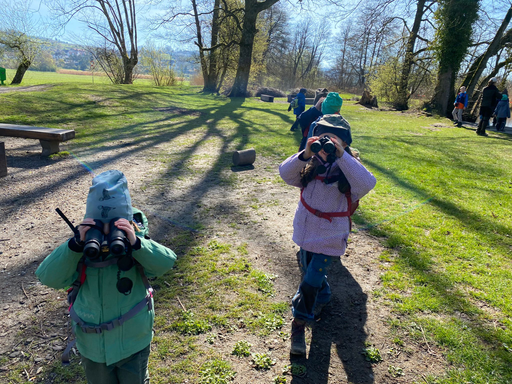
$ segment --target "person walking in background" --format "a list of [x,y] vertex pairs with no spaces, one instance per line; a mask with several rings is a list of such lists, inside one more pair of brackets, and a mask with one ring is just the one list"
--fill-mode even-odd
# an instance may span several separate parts
[[325,98],[320,98],[316,104],[316,105],[310,108],[299,116],[299,122],[302,132],[302,137],[299,149],[299,151],[303,150],[305,147],[307,139],[313,124],[319,117],[329,114],[339,114],[343,103],[343,100],[337,92],[329,92]]
[[307,90],[306,88],[301,88],[295,99],[296,99],[296,107],[294,107],[293,111],[294,115],[295,113],[296,119],[294,123],[290,129],[290,131],[294,131],[298,129],[299,125],[299,117],[300,115],[305,109],[306,98],[305,97]]
[[497,79],[494,77],[489,80],[489,81],[487,86],[483,89],[482,94],[482,100],[479,113],[480,117],[480,121],[477,129],[476,134],[482,136],[487,136],[489,135],[485,132],[492,114],[495,109],[498,102],[501,98],[501,95],[498,90],[496,86]]
[[505,131],[506,120],[511,116],[510,112],[510,108],[507,88],[502,93],[502,99],[498,103],[494,111],[494,115],[496,115],[497,121],[496,131]]
[[[346,248],[351,228],[350,216],[357,205],[357,201],[374,188],[377,179],[352,154],[349,147],[352,141],[349,123],[341,116],[332,114],[321,117],[315,127],[313,136],[308,139],[304,150],[289,157],[279,167],[280,176],[287,184],[300,188],[301,192],[293,223],[293,240],[300,248],[300,261],[303,277],[297,292],[292,300],[292,311],[293,317],[291,337],[291,355],[306,355],[305,329],[306,323],[314,320],[331,298],[331,292],[327,279],[328,268],[334,260],[339,261]],[[322,149],[314,148],[321,145]]]
[[454,104],[454,108],[452,112],[453,120],[454,118],[454,123],[456,123],[458,127],[462,127],[462,118],[464,109],[467,108],[468,100],[468,96],[466,92],[466,88],[465,86],[461,86],[459,90],[459,92],[455,100]]

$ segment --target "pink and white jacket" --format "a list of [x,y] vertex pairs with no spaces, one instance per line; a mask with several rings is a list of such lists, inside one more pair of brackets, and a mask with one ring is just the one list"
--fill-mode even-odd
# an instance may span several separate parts
[[[350,230],[350,217],[332,217],[332,221],[319,217],[307,210],[300,200],[296,211],[293,224],[294,229],[293,236],[293,241],[304,250],[331,256],[342,256],[345,251]],[[377,179],[360,162],[344,151],[342,157],[336,159],[329,173],[329,177],[339,173],[338,168],[342,170],[351,186],[351,198],[353,202],[360,199],[375,187]],[[310,207],[322,212],[343,212],[348,210],[348,201],[344,194],[339,192],[337,183],[327,184],[320,180],[316,179],[309,183],[302,193],[303,198]],[[287,159],[279,166],[280,176],[287,184],[301,188],[300,172],[308,162],[299,159],[300,151]],[[318,176],[327,176],[323,174]]]

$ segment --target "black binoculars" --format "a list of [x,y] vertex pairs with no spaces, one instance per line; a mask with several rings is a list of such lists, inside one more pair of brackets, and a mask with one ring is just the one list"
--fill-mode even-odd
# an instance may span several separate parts
[[335,144],[332,141],[329,136],[325,135],[312,143],[311,146],[311,150],[313,153],[317,153],[321,150],[323,149],[327,154],[334,153],[336,150]]
[[126,248],[129,243],[128,239],[126,237],[126,233],[118,228],[113,224],[120,218],[114,218],[109,223],[109,235],[104,235],[103,230],[104,226],[103,222],[99,220],[95,220],[95,225],[90,227],[90,229],[86,232],[85,241],[83,252],[86,257],[92,259],[97,259],[100,255],[109,253],[115,256],[119,256],[126,252]]

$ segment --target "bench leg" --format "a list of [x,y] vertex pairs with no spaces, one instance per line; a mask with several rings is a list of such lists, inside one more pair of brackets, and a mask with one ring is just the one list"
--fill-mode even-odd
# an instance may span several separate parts
[[42,156],[48,156],[59,152],[59,142],[57,141],[49,141],[40,139],[40,141],[42,148]]
[[7,174],[7,163],[6,158],[5,147],[4,142],[0,142],[0,177],[5,177]]

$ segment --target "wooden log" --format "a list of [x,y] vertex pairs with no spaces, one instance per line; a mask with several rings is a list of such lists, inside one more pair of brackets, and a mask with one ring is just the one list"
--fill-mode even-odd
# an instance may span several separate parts
[[5,177],[7,174],[7,163],[6,158],[5,147],[4,142],[0,142],[0,177]]
[[236,166],[240,166],[249,165],[253,164],[256,158],[256,153],[254,148],[253,148],[245,150],[237,151],[236,150],[233,154],[232,160],[234,165]]

